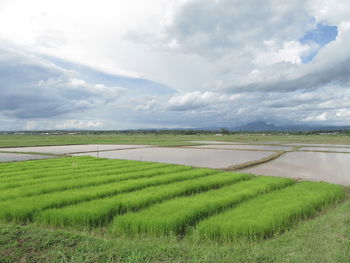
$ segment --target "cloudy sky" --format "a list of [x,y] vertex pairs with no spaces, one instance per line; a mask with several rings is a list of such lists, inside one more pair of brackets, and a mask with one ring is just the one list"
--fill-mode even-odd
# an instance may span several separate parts
[[350,125],[350,4],[343,0],[264,0],[225,0],[30,0],[0,0],[0,130],[31,129],[124,129],[135,128],[232,127],[258,120],[282,125],[289,124]]

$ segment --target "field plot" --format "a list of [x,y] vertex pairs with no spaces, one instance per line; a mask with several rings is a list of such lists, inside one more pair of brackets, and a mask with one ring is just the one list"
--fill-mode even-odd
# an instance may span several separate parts
[[[127,234],[166,235],[170,234],[183,235],[197,232],[196,226],[199,234],[211,239],[221,238],[222,233],[213,232],[216,228],[217,217],[222,215],[227,224],[238,221],[249,229],[249,222],[258,222],[264,230],[263,237],[275,232],[280,232],[299,221],[313,215],[322,208],[330,205],[341,199],[343,195],[342,187],[325,183],[298,183],[290,178],[266,177],[257,177],[247,174],[227,172],[205,168],[196,168],[188,166],[126,160],[114,160],[84,156],[30,161],[15,163],[0,163],[0,221],[25,223],[32,222],[39,224],[64,227],[91,228],[106,226],[114,236],[117,233]],[[275,214],[275,210],[281,215],[276,228],[270,229],[271,213]],[[245,206],[252,210],[261,211],[261,215],[245,213]],[[239,236],[252,237],[250,230],[244,230]],[[230,234],[222,239],[235,238],[234,234]],[[240,214],[244,217],[243,221],[239,219]],[[238,215],[234,212],[243,210]]]
[[346,153],[334,153],[312,152],[291,152],[283,155],[277,159],[261,165],[241,170],[241,172],[251,173],[259,175],[266,175],[295,178],[302,178],[306,180],[318,181],[322,181],[344,185],[350,185],[350,154]]
[[307,146],[314,147],[349,147],[350,149],[350,144],[326,144],[314,143],[316,144],[308,143],[301,143],[296,142],[292,143],[286,143],[283,145],[292,146],[302,146],[309,147]]
[[226,144],[231,145],[242,144],[238,142],[221,141],[220,141],[187,141],[191,143],[207,144],[214,144],[216,145],[221,144]]
[[350,147],[302,147],[298,150],[313,151],[317,151],[334,152],[349,152],[350,154]]
[[244,144],[236,145],[229,145],[221,144],[219,145],[211,144],[209,145],[193,146],[189,146],[187,147],[196,148],[203,148],[222,149],[229,149],[233,150],[238,149],[257,150],[262,150],[271,151],[269,150],[276,151],[286,151],[293,150],[293,147],[284,146],[280,146],[260,145],[248,145]]
[[[242,151],[238,150],[236,151],[226,150],[204,149],[180,148],[163,148],[157,147],[155,148],[150,148],[116,151],[101,152],[99,156],[105,158],[124,159],[157,162],[176,164],[189,165],[198,167],[217,168],[226,168],[230,166],[261,159],[270,156],[276,152],[264,151]],[[77,154],[78,156],[85,154]],[[95,155],[92,152],[91,155]]]
[[31,160],[44,159],[51,158],[51,156],[40,155],[32,154],[25,154],[7,153],[1,153],[0,151],[0,162],[20,161]]
[[198,229],[200,236],[212,239],[217,239],[226,240],[244,236],[252,239],[268,237],[277,232],[283,231],[302,219],[310,217],[314,215],[321,209],[328,206],[336,201],[341,200],[344,196],[341,186],[324,183],[303,182],[293,186],[261,196],[243,204],[237,208],[213,217],[203,221],[199,224]]
[[28,152],[58,154],[66,154],[86,152],[93,152],[109,150],[117,150],[130,149],[150,147],[149,145],[128,145],[96,144],[88,144],[84,145],[72,145],[54,146],[50,146],[28,147],[24,147],[4,148],[0,148],[1,151],[18,152]]
[[224,173],[217,173],[210,176],[206,176],[201,178],[191,179],[181,182],[170,183],[164,187],[163,185],[150,187],[137,191],[118,195],[107,198],[96,200],[66,207],[47,210],[38,215],[35,221],[43,222],[47,224],[64,226],[69,225],[83,226],[87,227],[103,225],[111,221],[114,215],[137,210],[176,196],[186,195],[218,188],[244,180],[248,180],[252,177],[244,174]]
[[230,207],[258,195],[291,185],[293,182],[291,179],[281,178],[260,177],[248,181],[193,196],[173,199],[137,213],[130,213],[116,218],[114,224],[116,231],[128,234],[139,234],[143,233],[158,234],[162,235],[172,233],[180,234],[185,232],[185,228],[189,225],[192,225],[201,219]]

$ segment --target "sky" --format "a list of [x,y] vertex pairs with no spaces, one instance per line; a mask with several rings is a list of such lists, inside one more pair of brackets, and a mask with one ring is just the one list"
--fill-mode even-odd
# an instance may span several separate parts
[[266,0],[263,5],[259,0],[51,0],[0,0],[0,130],[85,129],[192,128],[219,127],[234,127],[257,121],[263,121],[280,125],[292,124],[313,125],[350,125],[350,4],[342,0],[296,0],[292,1]]

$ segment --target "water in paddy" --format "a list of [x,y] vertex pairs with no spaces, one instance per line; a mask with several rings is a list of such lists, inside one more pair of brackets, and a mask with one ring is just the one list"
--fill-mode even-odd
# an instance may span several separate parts
[[306,180],[321,181],[345,185],[350,185],[350,154],[344,153],[333,153],[311,152],[291,152],[285,154],[277,159],[267,163],[251,168],[240,170],[240,172],[244,172],[256,174],[295,178],[302,178]]
[[0,153],[0,162],[18,161],[32,160],[36,159],[40,159],[51,158],[50,156],[27,154],[8,153]]
[[236,142],[220,141],[189,141],[187,142],[193,143],[208,144],[241,144],[240,142]]
[[347,145],[343,144],[341,145],[333,144],[316,144],[300,143],[287,143],[284,145],[291,146],[311,146],[311,147],[313,146],[318,147],[316,146],[333,147],[350,147],[350,144],[345,144]]
[[108,150],[118,150],[135,148],[139,148],[150,147],[146,145],[107,145],[101,144],[103,145],[90,144],[92,145],[74,145],[54,146],[50,146],[28,147],[5,148],[1,148],[1,151],[27,152],[47,153],[58,154],[78,153],[81,152],[91,152],[99,150],[99,151]]
[[242,145],[244,144],[236,145],[216,145],[210,144],[212,145],[191,146],[191,147],[196,148],[204,148],[223,149],[233,149],[231,150],[239,149],[258,150],[265,150],[270,151],[268,150],[279,151],[286,151],[294,149],[293,148],[293,147],[284,146],[280,146],[260,145]]
[[[238,150],[234,151],[230,150],[201,149],[185,148],[167,148],[156,147],[152,148],[148,148],[128,150],[118,151],[111,151],[101,152],[98,156],[105,158],[124,159],[144,161],[161,162],[167,163],[188,165],[200,167],[217,168],[225,168],[230,166],[261,159],[275,153],[274,152],[262,151],[244,151]],[[91,153],[92,156],[95,153]],[[77,155],[83,155],[82,153]]]
[[341,148],[333,147],[303,147],[301,148],[300,149],[300,150],[315,151],[322,151],[339,152],[349,152],[350,154],[350,148],[344,148],[346,147]]

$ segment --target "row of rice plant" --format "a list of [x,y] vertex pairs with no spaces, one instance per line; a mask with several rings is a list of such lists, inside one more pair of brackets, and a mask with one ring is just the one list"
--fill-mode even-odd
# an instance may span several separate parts
[[50,209],[42,212],[35,219],[35,221],[50,225],[63,226],[71,225],[75,226],[92,227],[101,226],[110,222],[115,215],[130,211],[134,211],[177,196],[186,195],[218,188],[244,180],[251,179],[251,175],[226,172],[222,172],[214,175],[163,185],[146,188],[138,191],[118,195],[108,198],[100,199],[61,208]]
[[111,169],[107,171],[95,172],[91,174],[88,178],[84,178],[84,181],[80,178],[73,178],[69,180],[54,182],[43,183],[35,186],[31,185],[3,190],[0,191],[0,200],[6,200],[26,196],[31,196],[74,188],[78,188],[86,186],[104,184],[131,179],[146,177],[150,177],[163,174],[169,172],[175,172],[185,170],[189,170],[193,168],[185,166],[172,166],[161,164],[155,163],[151,165],[137,167],[133,168],[119,169]]
[[32,220],[33,215],[38,212],[45,209],[57,207],[61,207],[84,201],[102,198],[122,193],[141,189],[152,186],[171,183],[172,182],[187,180],[215,174],[219,172],[217,170],[201,168],[187,171],[182,171],[149,178],[135,179],[89,187],[70,189],[68,190],[35,196],[18,198],[0,202],[0,220],[9,221],[25,221]]
[[93,176],[96,171],[100,172],[107,171],[110,169],[124,169],[130,167],[136,167],[142,165],[138,163],[130,164],[131,163],[125,164],[120,163],[114,164],[108,163],[89,166],[82,166],[73,162],[71,164],[69,169],[60,169],[48,168],[46,174],[42,173],[39,178],[38,173],[34,173],[35,170],[31,169],[30,171],[27,170],[24,172],[17,171],[18,176],[14,176],[12,179],[0,180],[0,190],[5,189],[14,188],[26,185],[33,185],[48,182],[58,181],[62,181],[80,178],[85,178],[91,176]]
[[8,162],[0,163],[0,178],[4,177],[8,177],[8,174],[14,171],[24,170],[31,169],[39,169],[53,167],[58,167],[66,165],[70,163],[72,158],[76,160],[84,161],[84,160],[97,161],[102,161],[105,159],[99,159],[95,158],[95,160],[93,160],[93,157],[87,156],[80,156],[79,157],[54,158],[50,159],[35,160],[31,160],[16,162]]
[[287,188],[270,193],[244,203],[238,207],[203,221],[197,227],[198,233],[201,238],[221,240],[228,240],[243,237],[250,239],[256,239],[269,237],[276,233],[284,231],[299,221],[310,217],[314,215],[321,209],[330,205],[344,197],[344,192],[341,186],[318,182],[303,182]]
[[[37,169],[39,168],[32,168],[28,167],[25,169],[21,169],[15,170],[0,178],[0,182],[4,183],[30,179],[39,179],[53,176],[56,170],[56,176],[60,177],[61,173],[57,173],[57,171],[68,172],[72,170],[74,164],[76,168],[87,169],[91,169],[95,166],[102,167],[105,165],[129,165],[128,163],[120,162],[111,163],[106,160],[103,162],[96,162],[94,158],[90,161],[78,159],[74,157],[70,158],[64,158],[66,159],[70,159],[71,162],[63,164],[59,166],[53,166]],[[35,173],[32,172],[35,171]]]
[[139,234],[146,233],[158,235],[163,235],[171,233],[181,234],[185,232],[186,227],[194,224],[198,221],[206,217],[238,204],[243,201],[256,196],[260,194],[268,192],[291,185],[294,181],[286,178],[268,177],[259,177],[251,180],[196,195],[185,197],[176,198],[150,207],[150,208],[134,213],[129,213],[115,218],[113,227],[118,233],[131,234]]
[[[113,165],[118,166],[129,166],[137,163],[136,161],[132,161],[126,162],[120,160],[109,162],[109,159],[102,159],[102,161],[97,162],[98,158],[94,158],[89,160],[84,160],[73,158],[65,158],[70,160],[70,162],[58,165],[59,166],[50,166],[43,168],[28,167],[24,170],[20,169],[18,170],[14,170],[6,176],[0,177],[0,182],[8,182],[29,179],[35,179],[40,178],[49,177],[56,174],[56,176],[60,176],[61,173],[63,173],[72,171],[72,164],[74,164],[77,169],[75,170],[88,170],[86,171],[92,170],[96,167],[113,166]],[[33,170],[35,172],[33,175]],[[57,173],[58,170],[60,173]]]
[[[127,172],[137,171],[137,169],[142,169],[142,167],[146,168],[150,167],[150,168],[154,167],[154,163],[150,163],[144,164],[134,163],[136,164],[130,164],[124,165],[120,164],[116,165],[107,164],[100,166],[94,166],[86,168],[82,168],[78,169],[74,167],[72,167],[68,170],[53,169],[47,172],[46,176],[41,178],[30,178],[22,177],[25,178],[21,180],[19,179],[11,180],[4,182],[0,182],[0,191],[3,190],[13,188],[17,188],[21,187],[24,188],[29,186],[34,187],[38,184],[42,184],[54,181],[58,183],[71,180],[86,179],[93,176],[104,175],[109,175],[118,173]],[[169,167],[170,165],[165,164],[161,167]],[[33,174],[35,170],[32,170],[31,173]]]

